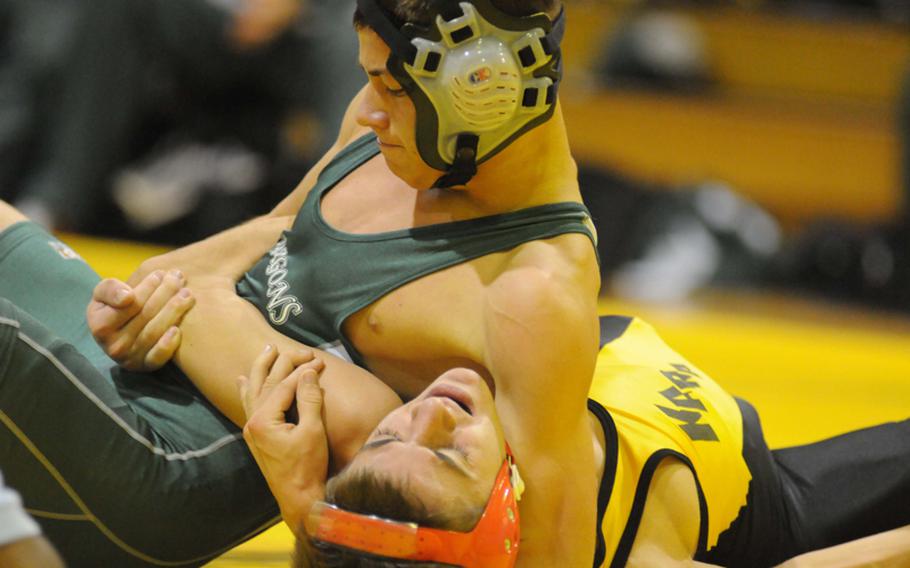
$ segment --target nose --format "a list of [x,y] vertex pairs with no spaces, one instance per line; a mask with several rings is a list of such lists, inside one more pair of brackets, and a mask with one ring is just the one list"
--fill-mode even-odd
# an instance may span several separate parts
[[425,447],[432,448],[449,447],[452,442],[452,437],[456,424],[455,420],[441,398],[431,397],[420,402],[412,408],[412,437],[413,441]]
[[357,110],[356,119],[360,126],[368,127],[375,131],[382,131],[388,129],[389,125],[389,117],[375,89],[372,85],[368,85]]

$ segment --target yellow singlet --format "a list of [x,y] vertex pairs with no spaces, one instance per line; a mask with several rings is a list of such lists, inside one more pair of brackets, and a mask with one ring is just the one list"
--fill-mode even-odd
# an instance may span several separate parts
[[751,475],[742,455],[743,441],[742,417],[735,399],[704,373],[666,345],[652,328],[641,320],[616,317],[614,323],[617,330],[614,337],[600,351],[590,394],[589,408],[604,426],[606,442],[606,460],[598,507],[602,517],[595,566],[624,566],[640,522],[651,476],[662,459],[678,459],[687,464],[696,476],[702,513],[698,551],[710,550],[717,543],[718,537],[735,519],[745,504]]

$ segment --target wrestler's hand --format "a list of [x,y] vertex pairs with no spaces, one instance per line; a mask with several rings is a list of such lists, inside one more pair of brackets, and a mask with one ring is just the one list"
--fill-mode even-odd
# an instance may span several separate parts
[[[300,530],[313,502],[323,498],[328,466],[328,446],[322,413],[324,396],[317,380],[325,364],[308,350],[279,355],[273,346],[269,346],[255,360],[249,377],[239,377],[238,382],[242,404],[247,420],[243,430],[244,438],[279,504],[285,522],[296,532]],[[295,408],[297,416],[297,424],[288,420]]]
[[167,271],[155,271],[148,275],[134,288],[116,279],[104,279],[95,288],[86,313],[87,322],[94,338],[110,357],[129,370],[150,371],[160,368],[172,358],[180,343],[180,321],[195,302],[190,290],[184,287],[185,277],[177,270]]

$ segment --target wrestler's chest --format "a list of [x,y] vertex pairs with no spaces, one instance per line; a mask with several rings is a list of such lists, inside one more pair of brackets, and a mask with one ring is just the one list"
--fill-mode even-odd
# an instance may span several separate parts
[[479,266],[472,262],[446,269],[429,275],[394,290],[373,304],[349,317],[344,324],[344,333],[362,355],[370,369],[402,395],[416,394],[437,376],[446,370],[458,366],[466,366],[482,372],[484,345],[483,335],[484,285]]

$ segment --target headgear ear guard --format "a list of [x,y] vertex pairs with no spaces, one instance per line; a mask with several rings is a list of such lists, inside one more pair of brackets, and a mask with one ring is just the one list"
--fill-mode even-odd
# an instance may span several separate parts
[[392,50],[386,66],[415,104],[417,117],[417,146],[423,160],[431,167],[448,172],[435,183],[438,188],[466,184],[476,172],[478,164],[493,156],[522,134],[548,120],[554,113],[558,86],[561,78],[561,54],[559,46],[565,29],[564,10],[553,23],[544,13],[518,17],[503,13],[488,0],[436,0],[431,3],[432,22],[427,29],[406,22],[403,26],[375,0],[357,0],[358,7],[366,22]]
[[495,480],[493,490],[479,521],[469,533],[421,527],[413,523],[398,522],[374,516],[357,514],[324,502],[315,503],[306,522],[306,532],[314,539],[383,557],[420,561],[431,561],[473,568],[511,568],[515,563],[518,552],[520,533],[519,513],[517,503],[525,487],[514,464],[511,452],[507,446],[507,456]]

